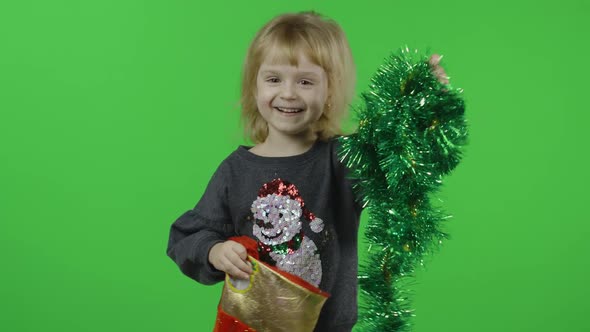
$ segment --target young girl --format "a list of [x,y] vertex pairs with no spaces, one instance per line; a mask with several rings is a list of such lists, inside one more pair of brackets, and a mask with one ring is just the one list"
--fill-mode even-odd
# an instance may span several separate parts
[[[223,161],[214,174],[198,204],[175,221],[171,228],[167,253],[178,265],[184,274],[203,284],[213,284],[223,280],[226,273],[234,279],[248,279],[253,272],[245,247],[240,243],[227,239],[233,236],[246,236],[256,240],[261,261],[300,278],[330,295],[323,306],[314,331],[351,331],[357,320],[357,234],[361,209],[346,176],[347,170],[337,157],[337,141],[332,138],[341,135],[340,123],[354,94],[355,69],[347,39],[338,24],[313,12],[280,15],[269,22],[257,33],[250,46],[244,63],[241,100],[242,116],[246,134],[256,144],[252,147],[240,146]],[[444,72],[438,67],[434,70],[444,77]]]

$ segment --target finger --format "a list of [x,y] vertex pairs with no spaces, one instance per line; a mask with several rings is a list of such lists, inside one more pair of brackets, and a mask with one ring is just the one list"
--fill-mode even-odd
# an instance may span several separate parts
[[250,275],[253,272],[251,268],[245,261],[241,260],[238,256],[234,256],[229,262],[228,265],[230,265],[229,271],[230,270],[231,271],[230,275],[231,274],[242,279],[248,279]]
[[247,258],[247,252],[246,248],[242,245],[236,242],[233,242],[231,247],[232,251],[236,253],[241,259],[245,261]]
[[[229,257],[223,257],[223,258],[220,264],[221,265],[218,269],[230,275],[235,278],[242,279],[247,279],[249,278],[249,274],[244,271],[243,271],[237,266],[234,263]],[[237,258],[237,256],[234,256],[234,259],[239,262],[242,262],[241,259]]]
[[237,267],[236,266],[232,266],[232,267],[228,269],[227,273],[231,275],[232,277],[240,279],[248,280],[250,276],[246,273],[242,271]]
[[251,267],[247,264],[247,261],[243,260],[239,256],[235,255],[230,255],[228,258],[231,265],[237,267],[239,270],[244,272],[248,274],[248,275],[252,273],[253,272]]
[[443,57],[437,54],[433,54],[430,58],[429,60],[429,64],[433,67],[439,66],[437,65],[440,63],[441,58]]
[[437,78],[441,83],[448,84],[449,82],[449,78],[446,73],[444,69],[442,67],[438,67],[434,69],[433,68],[433,72]]

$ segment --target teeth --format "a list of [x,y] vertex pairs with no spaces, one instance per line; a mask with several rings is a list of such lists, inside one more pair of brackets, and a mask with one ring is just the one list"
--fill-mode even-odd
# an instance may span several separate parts
[[303,110],[299,108],[290,108],[276,107],[279,111],[287,113],[295,113],[300,112]]

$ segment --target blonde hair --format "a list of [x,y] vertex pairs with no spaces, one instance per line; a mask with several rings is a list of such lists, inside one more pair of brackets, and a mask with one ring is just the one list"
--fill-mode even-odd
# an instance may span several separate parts
[[342,134],[340,125],[343,118],[353,97],[356,73],[350,48],[344,32],[336,22],[315,12],[302,12],[279,15],[262,27],[255,36],[247,52],[243,69],[241,97],[241,117],[246,137],[255,143],[264,142],[268,134],[268,125],[259,113],[255,97],[257,76],[258,71],[262,63],[270,52],[278,52],[274,59],[288,61],[290,65],[297,65],[298,55],[302,52],[314,63],[323,68],[328,78],[328,99],[322,115],[313,128],[319,139],[324,140]]

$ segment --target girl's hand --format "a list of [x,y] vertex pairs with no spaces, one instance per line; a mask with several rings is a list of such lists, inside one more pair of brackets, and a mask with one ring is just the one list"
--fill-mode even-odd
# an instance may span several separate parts
[[210,249],[208,257],[210,263],[217,269],[224,272],[237,279],[249,279],[250,274],[253,273],[250,262],[247,261],[247,252],[244,246],[234,241],[228,240],[228,241],[216,244]]
[[431,67],[432,73],[438,78],[439,82],[443,83],[444,84],[449,84],[449,78],[446,73],[444,69],[439,65],[440,61],[443,57],[437,54],[433,54],[429,59],[429,63]]

